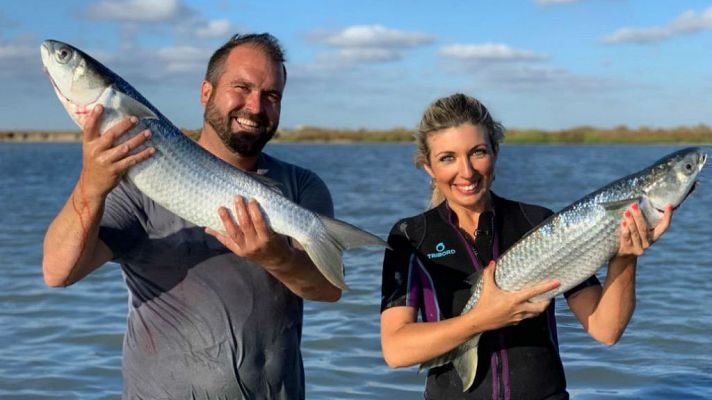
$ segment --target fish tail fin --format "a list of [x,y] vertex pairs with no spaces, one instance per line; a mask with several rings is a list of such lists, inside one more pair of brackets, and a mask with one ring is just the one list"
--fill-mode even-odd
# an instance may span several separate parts
[[379,246],[388,247],[387,243],[378,237],[345,222],[324,216],[318,214],[318,217],[324,225],[326,229],[326,236],[321,240],[314,238],[307,243],[302,243],[306,252],[319,270],[330,283],[342,289],[348,289],[344,279],[344,268],[342,262],[342,251],[349,248],[368,246]]
[[472,385],[474,381],[477,369],[478,361],[478,345],[481,334],[477,334],[456,348],[445,354],[420,365],[419,371],[444,365],[451,361],[463,384],[463,392],[468,390]]

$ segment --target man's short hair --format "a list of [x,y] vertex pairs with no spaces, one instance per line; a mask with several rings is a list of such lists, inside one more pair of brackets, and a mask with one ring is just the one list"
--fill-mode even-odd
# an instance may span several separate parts
[[284,51],[279,42],[274,36],[268,33],[263,33],[259,34],[235,34],[229,40],[213,53],[208,63],[205,80],[209,82],[215,87],[224,70],[224,64],[227,57],[232,49],[238,46],[245,45],[250,45],[260,50],[275,63],[280,63],[282,66],[285,82],[287,77],[286,67],[284,65],[285,60]]

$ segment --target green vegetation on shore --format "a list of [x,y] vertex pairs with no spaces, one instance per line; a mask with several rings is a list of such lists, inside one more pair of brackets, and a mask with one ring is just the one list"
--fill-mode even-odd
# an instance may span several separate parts
[[[532,129],[511,129],[506,132],[504,143],[515,144],[585,144],[626,143],[644,144],[665,143],[686,143],[707,144],[712,143],[712,128],[706,125],[698,125],[689,127],[665,128],[651,128],[645,127],[633,129],[624,126],[607,129],[588,127],[579,127],[557,131],[548,131]],[[386,130],[346,129],[335,129],[308,127],[279,130],[274,141],[279,142],[329,142],[342,143],[365,142],[413,142],[413,131],[403,128]],[[0,141],[35,141],[39,142],[56,141],[81,141],[81,132],[21,131],[0,131]],[[184,133],[197,140],[200,130],[183,129]]]

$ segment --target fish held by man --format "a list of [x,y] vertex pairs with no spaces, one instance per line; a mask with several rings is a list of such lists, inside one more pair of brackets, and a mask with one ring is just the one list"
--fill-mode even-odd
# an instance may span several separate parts
[[58,41],[48,40],[41,45],[42,62],[57,95],[72,119],[83,128],[87,116],[96,105],[102,105],[104,109],[100,132],[104,133],[112,126],[128,116],[135,116],[140,121],[133,129],[118,139],[116,144],[121,143],[147,129],[151,129],[152,135],[145,145],[134,150],[134,154],[151,145],[156,151],[154,155],[129,169],[125,177],[150,198],[168,210],[193,224],[224,232],[224,227],[217,211],[222,205],[235,212],[232,206],[236,195],[258,201],[269,225],[275,232],[289,236],[298,241],[326,279],[339,288],[346,288],[342,255],[344,249],[365,246],[388,246],[382,239],[347,223],[311,212],[284,197],[267,178],[240,170],[219,159],[188,138],[128,83],[99,62],[75,47]]
[[[677,208],[696,187],[698,175],[705,164],[708,155],[699,148],[686,148],[670,154],[645,169],[622,178],[589,194],[548,218],[524,236],[499,258],[495,271],[495,282],[502,290],[517,291],[554,278],[560,282],[561,286],[530,300],[535,301],[552,298],[574,287],[589,278],[615,254],[619,246],[620,222],[624,211],[633,203],[638,203],[649,225],[653,227],[659,222],[668,203]],[[481,334],[477,334],[454,349],[421,365],[420,370],[436,367],[452,362],[462,382],[464,392],[473,384],[477,368],[478,344]],[[473,278],[472,293],[461,314],[465,314],[475,306],[481,294],[483,284],[481,273]]]

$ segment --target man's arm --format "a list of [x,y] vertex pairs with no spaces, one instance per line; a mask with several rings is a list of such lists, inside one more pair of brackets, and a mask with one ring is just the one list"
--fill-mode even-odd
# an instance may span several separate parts
[[242,197],[237,196],[235,202],[236,222],[225,207],[220,208],[219,215],[226,229],[226,235],[206,227],[206,232],[214,237],[229,249],[239,256],[247,258],[260,265],[297,295],[308,300],[335,302],[341,297],[341,290],[329,283],[316,267],[303,249],[295,243],[294,247],[290,245],[286,237],[275,233],[268,227],[258,203],[251,199],[247,204]]
[[147,130],[114,148],[113,141],[136,125],[136,118],[127,118],[110,129],[102,136],[99,132],[100,121],[103,110],[102,106],[96,106],[87,119],[83,131],[83,162],[79,179],[67,202],[49,226],[44,239],[42,267],[45,281],[48,286],[68,286],[80,280],[113,257],[112,250],[98,238],[99,225],[104,211],[106,196],[119,182],[123,175],[129,167],[147,158],[155,152],[152,147],[131,156],[131,151],[143,143],[151,135]]

